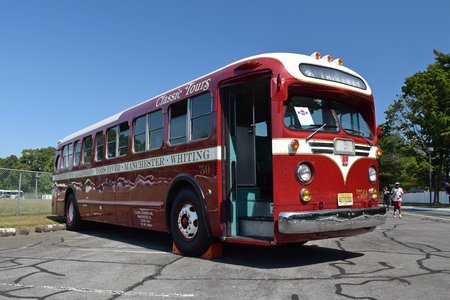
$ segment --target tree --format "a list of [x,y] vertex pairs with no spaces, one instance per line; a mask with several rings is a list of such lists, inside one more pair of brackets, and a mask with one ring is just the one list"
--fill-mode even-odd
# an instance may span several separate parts
[[13,155],[11,155],[9,156],[4,158],[0,158],[0,168],[14,169],[18,161],[18,160],[17,156]]
[[[433,190],[439,191],[444,181],[448,181],[448,172],[450,161],[450,82],[450,55],[434,50],[435,62],[429,65],[425,71],[418,72],[410,77],[406,78],[404,86],[402,88],[402,93],[386,111],[386,117],[387,121],[385,127],[389,134],[393,134],[397,133],[403,139],[405,143],[416,149],[416,152],[422,154],[424,161],[426,158],[426,151],[428,147],[433,147],[432,162],[434,178],[433,183]],[[435,193],[434,203],[439,202],[438,193]]]
[[14,190],[18,189],[20,184],[20,190],[26,193],[31,193],[37,191],[48,194],[51,193],[52,185],[52,179],[50,175],[41,173],[39,172],[52,172],[53,168],[54,155],[55,149],[51,146],[46,148],[34,149],[26,149],[22,151],[22,154],[19,158],[14,155],[9,156],[4,158],[0,158],[0,168],[7,169],[13,169],[31,171],[37,171],[35,172],[27,172],[4,170],[0,170],[0,188],[3,189]]
[[413,188],[425,188],[428,186],[425,184],[427,176],[427,165],[419,151],[405,142],[399,134],[392,134],[386,133],[380,138],[379,145],[383,150],[385,150],[380,158],[379,163],[380,173],[379,177],[380,181],[380,187],[389,186],[391,189],[396,181],[401,182],[402,187],[406,190]]
[[24,170],[44,172],[52,172],[53,168],[53,164],[55,148],[53,147],[46,147],[48,148],[32,149],[26,149],[22,151],[22,154],[18,161],[16,165],[16,169],[20,169]]

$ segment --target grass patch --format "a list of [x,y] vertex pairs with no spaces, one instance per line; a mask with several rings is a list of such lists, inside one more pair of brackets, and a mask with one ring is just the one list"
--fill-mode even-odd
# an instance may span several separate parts
[[450,205],[448,204],[431,204],[431,205],[428,203],[415,203],[403,202],[402,205],[405,206],[421,207],[428,208],[450,208]]
[[[45,224],[53,224],[62,222],[64,218],[59,218],[51,214],[51,200],[31,199],[0,199],[0,228],[9,227],[13,228],[26,227],[33,231],[36,225]],[[17,210],[19,214],[17,217]]]
[[2,216],[0,219],[0,228],[15,228],[26,227],[30,229],[30,230],[34,230],[34,227],[38,225],[50,224],[54,224],[59,223],[53,219],[51,219],[46,216],[31,216],[27,215],[29,216]]

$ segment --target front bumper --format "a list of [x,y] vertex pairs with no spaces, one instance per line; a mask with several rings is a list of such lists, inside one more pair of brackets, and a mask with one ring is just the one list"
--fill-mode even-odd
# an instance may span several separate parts
[[278,232],[285,234],[300,234],[324,232],[335,231],[348,230],[374,227],[385,223],[386,219],[386,207],[378,207],[376,208],[350,209],[327,210],[303,212],[285,212],[279,213],[278,220]]

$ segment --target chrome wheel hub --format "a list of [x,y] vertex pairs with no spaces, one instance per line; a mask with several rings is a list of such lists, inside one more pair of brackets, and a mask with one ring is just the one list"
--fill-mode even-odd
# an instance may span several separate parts
[[198,216],[196,211],[194,207],[190,204],[185,204],[181,209],[178,215],[177,224],[180,231],[184,237],[184,238],[188,239],[192,239],[195,237],[198,230]]
[[73,219],[74,215],[74,210],[73,205],[70,201],[69,205],[68,212],[67,218],[68,216],[68,223],[71,223]]

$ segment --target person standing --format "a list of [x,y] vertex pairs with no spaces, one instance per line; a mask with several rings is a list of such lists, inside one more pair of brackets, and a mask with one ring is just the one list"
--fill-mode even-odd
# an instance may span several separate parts
[[390,199],[390,194],[389,187],[387,186],[385,186],[383,190],[383,206],[387,208],[387,211],[389,211]]
[[398,182],[396,182],[394,187],[391,192],[391,199],[393,203],[394,211],[393,216],[396,217],[396,213],[397,209],[399,213],[399,218],[402,218],[401,211],[402,197],[404,193],[402,188],[400,187],[400,183]]

